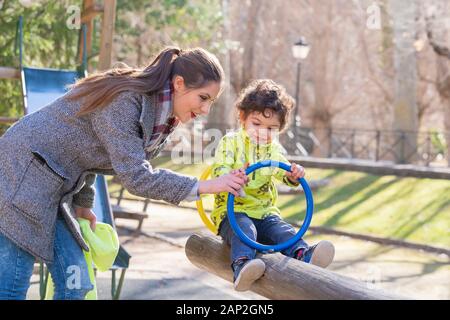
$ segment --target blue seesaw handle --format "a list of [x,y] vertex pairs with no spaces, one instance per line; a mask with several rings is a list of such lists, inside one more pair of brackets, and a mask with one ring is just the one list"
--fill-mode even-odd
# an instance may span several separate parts
[[[252,240],[246,235],[244,233],[239,226],[236,220],[234,209],[234,195],[230,193],[228,194],[227,205],[227,213],[230,225],[235,233],[240,239],[243,242],[249,246],[261,252],[272,252],[281,251],[292,246],[301,239],[306,232],[311,222],[314,208],[313,198],[311,190],[307,182],[304,178],[298,180],[302,187],[306,198],[306,215],[303,223],[297,234],[290,239],[282,243],[275,245],[264,245]],[[254,164],[248,167],[245,173],[248,175],[258,169],[265,167],[278,167],[287,171],[291,171],[291,166],[285,163],[270,160],[266,160]]]

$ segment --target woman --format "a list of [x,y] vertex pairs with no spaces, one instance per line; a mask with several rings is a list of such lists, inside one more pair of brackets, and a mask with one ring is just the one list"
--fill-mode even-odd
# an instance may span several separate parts
[[[161,169],[155,170],[148,161],[156,156],[164,146],[168,137],[178,124],[189,122],[198,115],[207,115],[211,105],[220,93],[224,75],[216,56],[200,48],[183,51],[177,48],[165,48],[149,66],[141,70],[131,68],[115,69],[93,75],[74,84],[68,93],[36,112],[26,116],[11,127],[0,139],[0,299],[25,299],[35,259],[41,259],[47,264],[55,285],[55,299],[83,299],[86,293],[92,289],[82,251],[88,248],[81,235],[76,218],[81,217],[91,220],[91,227],[95,229],[95,216],[92,212],[94,193],[93,185],[96,173],[117,175],[124,186],[133,194],[152,199],[161,199],[176,205],[183,200],[194,200],[202,193],[232,192],[236,195],[247,179],[241,170],[219,178],[200,182],[196,178]],[[73,276],[79,274],[79,281],[73,281]]]

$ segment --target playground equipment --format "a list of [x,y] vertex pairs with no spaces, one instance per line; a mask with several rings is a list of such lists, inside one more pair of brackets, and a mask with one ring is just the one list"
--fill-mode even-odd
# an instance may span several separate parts
[[[252,285],[251,290],[256,293],[270,299],[296,300],[305,299],[331,299],[382,300],[404,299],[406,298],[380,290],[371,287],[366,283],[340,275],[334,272],[309,264],[303,263],[278,253],[269,254],[258,257],[266,263],[266,270],[264,276],[258,280]],[[233,275],[230,266],[228,246],[221,241],[218,237],[206,234],[194,234],[188,239],[185,249],[186,256],[194,265],[232,283]]]
[[[234,210],[234,195],[230,193],[228,194],[227,207],[227,212],[230,225],[240,240],[249,246],[264,253],[271,252],[281,251],[290,247],[302,238],[302,237],[306,232],[311,222],[314,208],[312,193],[308,184],[304,178],[297,180],[299,181],[305,193],[307,207],[305,220],[296,235],[284,243],[273,245],[264,245],[252,240],[242,232],[236,220]],[[276,161],[266,160],[253,164],[246,169],[245,174],[248,175],[259,168],[275,166],[287,171],[290,171],[290,165]],[[217,234],[217,229],[205,213],[201,197],[196,203],[199,214],[206,227],[215,234]],[[199,180],[201,181],[205,180],[211,175],[211,167],[208,167],[203,173]]]
[[[234,213],[234,196],[229,193],[227,203],[228,218],[234,231],[244,243],[264,253],[269,252],[274,254],[259,256],[266,263],[266,270],[264,276],[252,285],[251,290],[270,299],[356,299],[381,300],[404,299],[404,297],[396,296],[380,290],[371,289],[366,283],[340,275],[331,271],[309,264],[303,263],[275,252],[289,247],[301,238],[307,230],[311,222],[313,211],[313,200],[311,191],[305,179],[298,179],[305,193],[307,206],[305,219],[302,226],[296,235],[286,242],[272,246],[262,245],[248,238],[242,231],[236,221]],[[229,266],[229,247],[221,241],[218,237],[204,234],[194,234],[187,241],[185,251],[187,258],[196,266],[231,282],[233,281],[233,275]],[[272,166],[276,166],[289,172],[290,168],[288,164],[267,160],[252,165],[245,170],[247,175],[260,168]],[[197,208],[202,220],[209,230],[216,235],[218,230],[207,216],[204,210],[201,198],[197,203]],[[205,180],[211,175],[211,167],[208,167],[203,173],[199,180]]]
[[84,25],[82,26],[83,50],[82,63],[77,70],[66,70],[26,67],[23,63],[23,18],[21,15],[18,22],[15,47],[19,54],[19,64],[21,79],[23,98],[24,114],[26,115],[37,111],[44,106],[60,97],[67,91],[66,86],[75,82],[77,78],[81,78],[87,76],[87,59],[85,47],[86,45],[85,39],[86,35],[86,29]]
[[[82,58],[82,65],[76,70],[63,70],[27,67],[23,66],[23,20],[21,16],[18,23],[16,46],[19,52],[20,70],[20,77],[22,85],[24,110],[26,115],[37,111],[44,106],[53,101],[65,93],[67,85],[75,82],[76,79],[87,75],[86,26],[82,26],[82,51],[80,50]],[[115,228],[105,176],[97,175],[95,186],[96,192],[93,210],[97,218],[97,221],[107,223]],[[119,299],[125,276],[126,269],[129,267],[129,262],[130,256],[121,245],[118,254],[112,267],[111,294],[113,299]],[[41,299],[45,298],[45,294],[48,278],[48,272],[43,263],[40,263],[40,291]],[[118,284],[116,284],[116,270],[122,270]]]
[[[116,4],[117,0],[103,0],[103,4],[99,4],[93,0],[83,0],[83,9],[81,15],[81,23],[86,26],[86,37],[80,37],[79,44],[79,48],[83,47],[83,40],[85,43],[85,51],[79,50],[78,62],[81,64],[83,59],[83,55],[86,55],[87,60],[95,56],[99,56],[97,68],[99,70],[104,70],[110,68],[111,64],[112,47],[113,39],[115,15],[116,15]],[[94,27],[94,19],[97,15],[101,15],[102,17],[100,41],[99,53],[92,53],[92,39]],[[0,66],[0,79],[11,79],[20,80],[21,76],[21,70],[10,66]],[[17,118],[0,117],[0,123],[12,123],[18,120]]]
[[[228,194],[227,207],[228,218],[231,226],[235,233],[241,240],[243,242],[249,246],[262,252],[270,252],[281,251],[290,247],[300,240],[307,230],[312,220],[313,208],[313,199],[311,191],[305,179],[302,178],[298,180],[302,186],[306,197],[307,208],[305,220],[302,226],[295,236],[283,243],[275,245],[263,245],[250,239],[240,228],[236,220],[234,212],[234,195],[230,193]],[[245,173],[248,175],[258,169],[265,167],[276,166],[287,171],[290,171],[290,165],[276,161],[266,160],[252,165],[246,169]]]
[[[200,196],[200,199],[196,201],[196,203],[197,209],[201,218],[201,219],[205,225],[213,234],[217,234],[218,232],[217,228],[209,218],[205,212],[203,205],[203,202]],[[202,174],[199,180],[202,181],[207,180],[211,173],[211,167],[208,167]]]

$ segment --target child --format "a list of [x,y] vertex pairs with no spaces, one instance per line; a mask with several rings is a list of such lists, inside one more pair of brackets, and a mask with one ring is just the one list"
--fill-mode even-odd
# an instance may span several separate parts
[[[228,133],[220,142],[216,151],[215,161],[212,168],[212,176],[217,177],[229,173],[235,173],[248,165],[264,160],[273,160],[286,163],[288,162],[283,155],[283,148],[276,139],[279,132],[285,128],[289,120],[289,115],[294,103],[283,87],[270,80],[254,80],[241,94],[236,105],[241,127],[237,132]],[[276,206],[277,190],[273,182],[272,177],[292,187],[299,186],[298,179],[303,177],[305,173],[303,167],[291,163],[291,173],[278,168],[264,168],[257,170],[250,174],[247,186],[243,188],[245,195],[235,199],[235,213],[236,219],[243,232],[251,239],[266,244],[277,244],[286,241],[295,235],[297,231],[292,226],[281,219],[279,210]],[[220,236],[231,246],[231,266],[234,273],[234,286],[237,291],[245,291],[249,289],[253,282],[262,276],[265,270],[265,263],[260,259],[255,259],[256,251],[242,242],[234,233],[228,221],[226,205],[227,197],[226,193],[215,194],[215,205],[210,217],[218,228]],[[301,239],[291,247],[281,252],[284,255],[325,268],[332,262],[334,255],[334,247],[329,241],[321,241],[315,245],[311,246]]]

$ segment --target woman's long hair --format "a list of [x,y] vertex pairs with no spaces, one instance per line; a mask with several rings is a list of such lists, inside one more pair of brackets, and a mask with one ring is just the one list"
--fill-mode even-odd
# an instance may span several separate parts
[[67,95],[67,99],[72,100],[82,99],[82,106],[78,114],[80,116],[91,112],[99,108],[105,107],[109,103],[120,93],[126,91],[130,91],[150,95],[155,92],[161,90],[168,79],[172,79],[176,75],[183,77],[186,87],[198,89],[204,86],[211,82],[216,82],[222,84],[224,77],[224,73],[219,61],[213,54],[201,48],[197,48],[184,50],[174,47],[167,47],[158,54],[151,64],[143,69],[127,67],[115,68],[106,71],[93,74],[85,78],[79,80],[74,84],[69,87],[71,89]]

